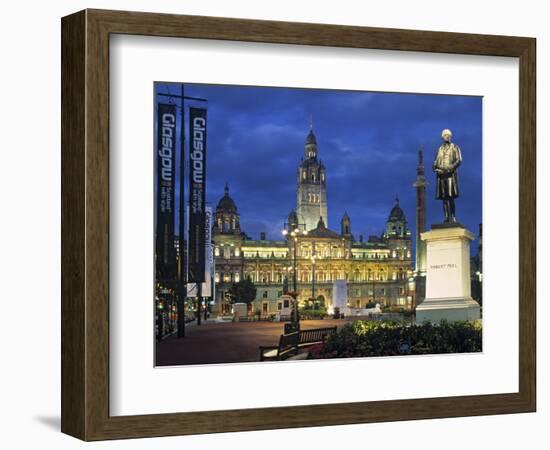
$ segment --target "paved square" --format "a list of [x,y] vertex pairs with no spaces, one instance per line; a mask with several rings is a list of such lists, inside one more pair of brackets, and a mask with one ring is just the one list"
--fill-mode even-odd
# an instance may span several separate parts
[[[199,326],[194,323],[186,325],[186,335],[183,339],[172,336],[156,344],[156,366],[244,362],[259,362],[259,346],[278,345],[280,335],[284,333],[284,323],[276,322],[234,322],[220,323],[212,321],[208,321]],[[325,320],[309,320],[301,322],[301,329],[307,329],[343,326],[349,320],[340,320],[329,319]]]

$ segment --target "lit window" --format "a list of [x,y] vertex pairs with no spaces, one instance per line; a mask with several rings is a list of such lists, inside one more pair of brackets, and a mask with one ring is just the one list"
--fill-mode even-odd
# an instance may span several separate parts
[[240,273],[236,272],[234,278],[235,282],[239,282],[240,280]]
[[239,248],[235,248],[235,256],[238,257],[240,256],[240,250]]
[[214,278],[216,283],[218,283],[220,281],[220,277],[219,272],[218,274],[216,271],[215,276]]

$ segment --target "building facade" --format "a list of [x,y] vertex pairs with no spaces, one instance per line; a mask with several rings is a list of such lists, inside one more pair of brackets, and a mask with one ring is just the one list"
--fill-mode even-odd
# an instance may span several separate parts
[[268,240],[262,232],[259,239],[250,239],[240,227],[240,216],[235,202],[229,194],[229,186],[225,188],[224,195],[217,204],[212,235],[214,246],[216,296],[213,308],[214,313],[229,314],[232,308],[227,293],[232,284],[249,277],[257,287],[257,297],[250,306],[250,312],[264,316],[275,314],[283,308],[282,294],[288,291],[296,291],[301,306],[312,300],[330,310],[332,305],[332,289],[335,281],[346,280],[348,288],[348,307],[353,308],[364,308],[373,303],[400,308],[412,308],[413,275],[411,237],[406,218],[397,198],[389,214],[384,232],[379,236],[371,236],[365,241],[361,235],[357,240],[352,233],[352,220],[346,212],[341,219],[339,232],[327,228],[328,209],[326,193],[327,171],[318,157],[317,140],[311,126],[305,144],[305,155],[298,167],[297,180],[297,201],[296,210],[291,211],[284,228],[288,230],[296,228],[302,230],[294,237],[289,233],[277,240]]

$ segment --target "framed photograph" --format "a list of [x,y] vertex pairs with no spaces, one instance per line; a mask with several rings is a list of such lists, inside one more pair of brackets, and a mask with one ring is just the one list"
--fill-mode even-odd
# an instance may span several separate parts
[[62,18],[62,431],[85,441],[526,412],[536,409],[536,209],[535,39],[529,38],[96,10],[87,10]]

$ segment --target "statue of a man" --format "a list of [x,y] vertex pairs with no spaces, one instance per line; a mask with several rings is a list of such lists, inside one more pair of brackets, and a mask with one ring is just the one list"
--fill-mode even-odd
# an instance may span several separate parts
[[437,152],[433,165],[433,170],[436,174],[436,199],[443,200],[443,206],[445,222],[450,223],[456,222],[455,213],[455,200],[459,195],[458,178],[457,169],[460,165],[462,161],[460,148],[455,144],[451,142],[452,132],[448,129],[444,129],[441,134],[443,141]]

